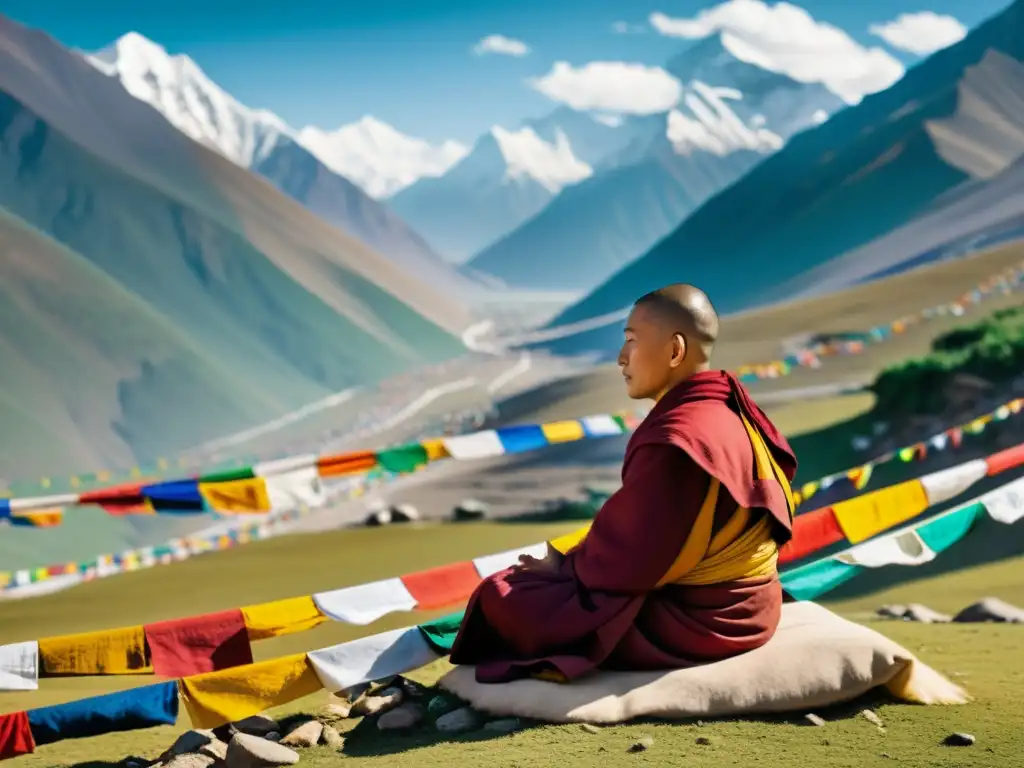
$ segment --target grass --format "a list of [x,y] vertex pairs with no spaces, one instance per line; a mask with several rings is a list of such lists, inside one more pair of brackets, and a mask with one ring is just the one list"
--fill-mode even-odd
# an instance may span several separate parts
[[[889,764],[893,759],[910,766],[1008,765],[1024,738],[1014,726],[1024,714],[1018,690],[1024,683],[1024,655],[1019,654],[1022,626],[927,626],[885,622],[876,627],[920,654],[927,663],[965,683],[978,701],[964,707],[931,709],[872,701],[888,728],[883,735],[856,715],[857,707],[820,712],[831,723],[823,729],[803,727],[796,718],[712,722],[704,725],[640,723],[604,729],[593,735],[571,726],[533,728],[510,737],[482,739],[478,736],[448,741],[427,730],[408,736],[382,738],[371,729],[357,727],[348,737],[344,759],[323,748],[306,753],[303,765],[379,764],[416,766],[543,765],[591,766],[597,760],[610,764],[704,765],[719,764],[780,766],[798,762],[833,766]],[[344,586],[538,541],[573,528],[572,524],[516,525],[484,523],[464,526],[425,525],[283,537],[169,566],[130,573],[45,597],[0,604],[0,644],[29,638],[165,619]],[[933,572],[930,578],[836,603],[833,607],[861,620],[882,602],[921,602],[948,613],[988,594],[1019,602],[1024,589],[1024,557],[1017,556],[952,573]],[[51,745],[11,766],[106,765],[130,754],[157,755],[188,722],[184,715],[177,729],[166,727]],[[0,712],[35,707],[153,682],[152,676],[44,679],[38,692],[0,694]],[[369,629],[331,623],[311,631],[255,644],[256,660],[314,648],[416,622],[434,614],[390,615]],[[936,745],[949,731],[971,731],[980,741],[972,750],[951,750]],[[315,712],[325,699],[322,693],[281,709],[281,713]],[[641,756],[625,755],[626,747],[642,735],[652,735],[655,747]],[[415,676],[426,682],[444,671],[441,663]],[[939,557],[947,568],[959,565],[953,551]],[[697,735],[711,738],[711,746],[696,745]],[[971,535],[1005,537],[1005,530]]]

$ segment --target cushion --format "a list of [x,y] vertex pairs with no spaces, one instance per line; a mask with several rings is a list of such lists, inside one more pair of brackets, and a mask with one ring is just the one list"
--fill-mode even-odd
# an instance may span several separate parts
[[622,672],[600,671],[568,684],[529,679],[497,684],[478,683],[472,666],[458,666],[441,679],[439,685],[484,712],[500,716],[517,716],[549,722],[619,723],[642,717],[681,719],[804,711],[851,700],[878,686],[885,686],[897,699],[920,704],[958,704],[969,700],[965,692],[892,640],[871,629],[849,621],[810,601],[784,605],[780,626],[771,640],[761,648],[721,662],[686,669],[651,672]]

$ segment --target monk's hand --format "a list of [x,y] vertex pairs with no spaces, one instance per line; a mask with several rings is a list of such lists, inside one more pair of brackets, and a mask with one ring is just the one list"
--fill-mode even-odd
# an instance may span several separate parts
[[519,560],[519,567],[524,570],[539,572],[553,573],[557,571],[561,563],[563,556],[555,550],[549,548],[548,554],[544,558],[539,559],[527,554],[520,555]]

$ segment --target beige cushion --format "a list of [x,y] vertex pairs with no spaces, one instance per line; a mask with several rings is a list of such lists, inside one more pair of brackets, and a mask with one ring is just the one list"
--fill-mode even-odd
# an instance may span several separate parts
[[771,641],[762,648],[728,660],[704,666],[664,672],[598,672],[567,685],[531,679],[499,684],[476,683],[473,667],[458,666],[441,679],[440,685],[480,710],[494,715],[526,717],[549,722],[617,723],[640,717],[680,719],[810,710],[852,699],[877,686],[886,686],[897,699],[924,704],[961,704],[969,699],[963,690],[924,664],[898,644],[871,629],[846,620],[811,602],[785,604],[779,629]]

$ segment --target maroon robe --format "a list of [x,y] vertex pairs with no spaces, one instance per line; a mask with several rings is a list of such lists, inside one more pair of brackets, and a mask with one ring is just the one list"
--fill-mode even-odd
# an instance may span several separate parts
[[760,433],[787,481],[795,476],[796,460],[787,443],[734,376],[720,370],[697,374],[665,394],[640,425],[627,445],[620,488],[602,507],[584,541],[566,554],[556,572],[538,572],[512,567],[486,578],[472,595],[451,654],[452,663],[477,665],[476,676],[480,682],[497,682],[550,671],[570,681],[594,669],[672,669],[708,663],[760,647],[773,635],[781,615],[782,593],[777,575],[707,586],[658,585],[684,547],[714,476],[721,482],[712,534],[720,529],[740,505],[753,510],[751,525],[767,514],[774,519],[773,533],[780,546],[791,536],[791,513],[782,486],[774,479],[758,480],[750,439],[738,415],[741,410]]

